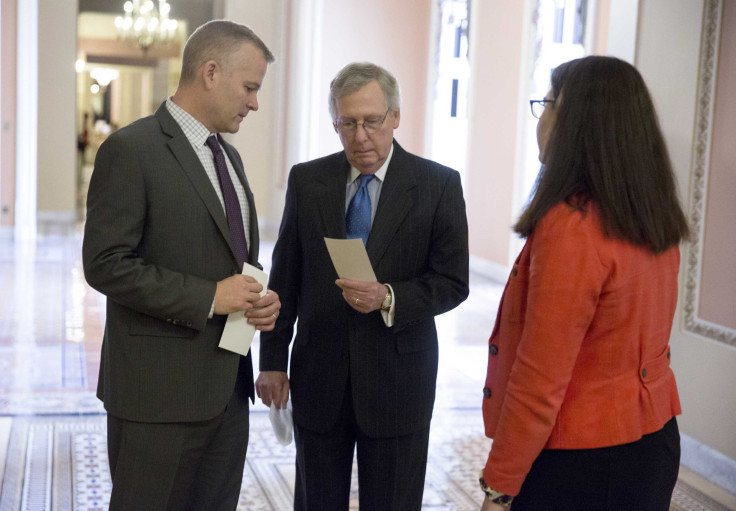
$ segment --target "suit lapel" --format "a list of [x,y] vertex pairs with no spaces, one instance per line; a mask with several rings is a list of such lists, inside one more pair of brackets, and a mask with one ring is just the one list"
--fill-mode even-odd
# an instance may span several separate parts
[[345,203],[347,178],[350,167],[348,163],[344,152],[335,155],[336,161],[329,158],[321,168],[315,179],[315,194],[314,199],[322,221],[324,235],[328,237],[342,239],[346,238],[345,213]]
[[230,239],[229,230],[225,213],[209,178],[203,168],[199,159],[188,140],[177,123],[169,113],[164,102],[155,114],[161,125],[163,131],[172,138],[168,141],[169,147],[186,175],[201,198],[206,207],[229,246],[234,257],[234,251]]
[[405,217],[414,206],[414,195],[409,191],[417,186],[417,171],[416,166],[407,152],[402,149],[398,143],[394,142],[394,151],[385,176],[376,213],[366,247],[368,254],[374,268],[378,265],[390,242]]

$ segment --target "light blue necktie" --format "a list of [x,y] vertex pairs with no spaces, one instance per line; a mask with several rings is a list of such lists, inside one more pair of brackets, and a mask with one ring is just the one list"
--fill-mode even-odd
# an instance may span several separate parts
[[371,226],[371,200],[368,192],[367,185],[374,177],[374,175],[361,174],[358,179],[360,180],[359,188],[356,192],[349,205],[346,216],[346,227],[347,239],[361,238],[365,246],[369,235]]

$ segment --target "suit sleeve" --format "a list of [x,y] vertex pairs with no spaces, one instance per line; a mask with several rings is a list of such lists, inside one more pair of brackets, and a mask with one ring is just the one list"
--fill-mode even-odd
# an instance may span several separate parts
[[88,193],[87,212],[83,245],[83,261],[85,276],[89,284],[112,300],[134,310],[164,320],[175,318],[183,325],[199,330],[204,329],[216,288],[216,282],[174,271],[145,261],[139,254],[139,248],[147,222],[147,201],[155,199],[147,196],[146,181],[144,173],[145,165],[140,147],[129,139],[113,135],[98,151]]
[[541,221],[534,234],[529,271],[529,280],[524,328],[510,376],[507,390],[492,447],[484,472],[484,479],[493,489],[516,496],[532,464],[548,441],[567,390],[587,330],[594,316],[607,271],[599,256],[593,222],[585,221],[580,213],[570,213],[566,206],[552,211]]
[[296,322],[302,269],[300,244],[298,231],[296,179],[296,173],[293,167],[289,175],[283,215],[277,242],[274,247],[272,269],[269,281],[269,289],[275,290],[279,295],[282,305],[273,331],[261,333],[259,365],[260,371],[279,371],[286,372],[288,368],[289,348]]
[[394,327],[397,331],[416,322],[432,318],[454,308],[467,298],[469,291],[469,271],[468,230],[464,198],[459,174],[455,170],[441,175],[445,178],[434,183],[441,190],[433,218],[426,219],[432,223],[427,262],[417,261],[424,266],[424,270],[415,278],[397,282],[389,282],[395,291],[396,306]]

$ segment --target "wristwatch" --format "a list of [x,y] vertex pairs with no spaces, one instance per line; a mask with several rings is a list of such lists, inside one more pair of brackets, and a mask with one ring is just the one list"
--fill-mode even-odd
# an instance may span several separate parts
[[383,284],[386,288],[386,295],[383,301],[381,306],[381,310],[384,311],[388,312],[390,310],[392,302],[392,295],[391,290],[388,285]]
[[505,507],[510,507],[514,499],[514,497],[492,489],[486,483],[483,476],[483,471],[481,470],[479,477],[479,481],[481,488],[491,502]]

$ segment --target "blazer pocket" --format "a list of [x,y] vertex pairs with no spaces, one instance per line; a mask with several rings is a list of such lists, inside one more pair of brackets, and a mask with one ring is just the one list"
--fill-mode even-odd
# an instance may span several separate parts
[[134,336],[164,337],[187,338],[191,338],[195,336],[196,330],[177,324],[142,314],[137,314],[131,320],[129,328],[129,335]]
[[668,345],[667,350],[662,354],[656,358],[645,361],[644,360],[639,369],[639,375],[640,379],[645,385],[655,382],[664,376],[670,374],[670,350]]
[[398,354],[403,354],[428,350],[437,346],[437,334],[434,320],[426,321],[415,327],[406,328],[395,334],[396,342],[396,350]]

